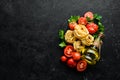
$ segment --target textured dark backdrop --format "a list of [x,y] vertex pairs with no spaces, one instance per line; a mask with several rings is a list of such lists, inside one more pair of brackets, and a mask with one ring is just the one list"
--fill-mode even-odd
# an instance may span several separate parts
[[[120,78],[120,55],[119,51],[120,41],[119,39],[120,35],[119,33],[120,29],[120,11],[119,7],[120,3],[119,0],[0,0],[0,80],[83,80],[84,77],[87,77],[88,80],[119,80]],[[60,62],[59,58],[63,54],[61,49],[58,46],[59,41],[58,36],[58,30],[61,29],[66,29],[67,23],[67,19],[72,15],[82,15],[87,11],[92,11],[99,14],[103,16],[103,17],[102,21],[105,26],[105,35],[104,44],[102,47],[102,57],[99,63],[95,66],[87,69],[87,71],[83,73],[79,73],[74,70],[72,70],[68,68]]]

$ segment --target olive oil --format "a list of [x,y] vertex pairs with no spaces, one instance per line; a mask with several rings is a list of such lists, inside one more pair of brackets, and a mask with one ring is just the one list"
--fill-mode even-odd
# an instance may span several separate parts
[[85,59],[88,63],[89,64],[93,65],[96,64],[97,60],[98,62],[100,58],[101,44],[101,40],[102,42],[101,38],[103,35],[103,33],[100,33],[99,35],[95,40],[92,46],[86,47],[82,53],[82,55],[83,53],[82,58]]

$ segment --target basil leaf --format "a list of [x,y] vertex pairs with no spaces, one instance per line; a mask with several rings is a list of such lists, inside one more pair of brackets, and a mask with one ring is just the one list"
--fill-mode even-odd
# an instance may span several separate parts
[[59,38],[63,40],[64,38],[64,30],[59,30]]
[[96,19],[100,21],[102,18],[102,16],[97,14],[94,14],[94,19]]
[[69,24],[71,22],[76,22],[80,17],[81,16],[71,16],[68,20]]
[[66,43],[64,41],[60,43],[59,46],[62,48],[66,46]]
[[104,32],[104,25],[100,22],[98,22],[99,30],[99,32]]

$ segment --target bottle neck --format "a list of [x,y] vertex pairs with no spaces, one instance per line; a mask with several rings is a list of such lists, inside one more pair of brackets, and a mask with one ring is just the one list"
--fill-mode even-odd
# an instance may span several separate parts
[[95,47],[99,48],[100,44],[100,37],[99,37],[97,38],[96,38],[93,44]]
[[99,48],[101,45],[101,38],[103,35],[103,33],[100,33],[98,37],[99,38],[96,38],[93,44],[93,45],[99,49]]

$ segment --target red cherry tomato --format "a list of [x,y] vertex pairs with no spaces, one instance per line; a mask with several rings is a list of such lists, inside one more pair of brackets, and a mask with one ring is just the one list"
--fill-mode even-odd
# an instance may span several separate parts
[[68,25],[71,30],[74,30],[74,27],[78,24],[75,22],[70,22],[69,25]]
[[67,65],[71,68],[77,67],[76,66],[76,62],[72,59],[74,58],[70,58],[69,60],[68,58]]
[[86,25],[87,23],[87,19],[85,17],[81,17],[78,19],[78,23],[81,24]]
[[81,71],[80,72],[84,71],[87,67],[87,62],[84,60],[80,60],[77,64],[77,71]]
[[67,45],[64,50],[64,55],[68,57],[72,57],[72,53],[74,50],[73,46],[69,45]]
[[84,16],[85,18],[88,17],[92,20],[93,18],[93,13],[89,11],[85,13]]
[[76,60],[80,60],[81,56],[79,52],[72,52],[73,59]]
[[66,62],[67,61],[67,57],[65,56],[61,56],[61,60],[62,62]]
[[92,23],[87,24],[86,27],[91,35],[92,34],[93,34],[98,31],[98,25],[92,22]]

